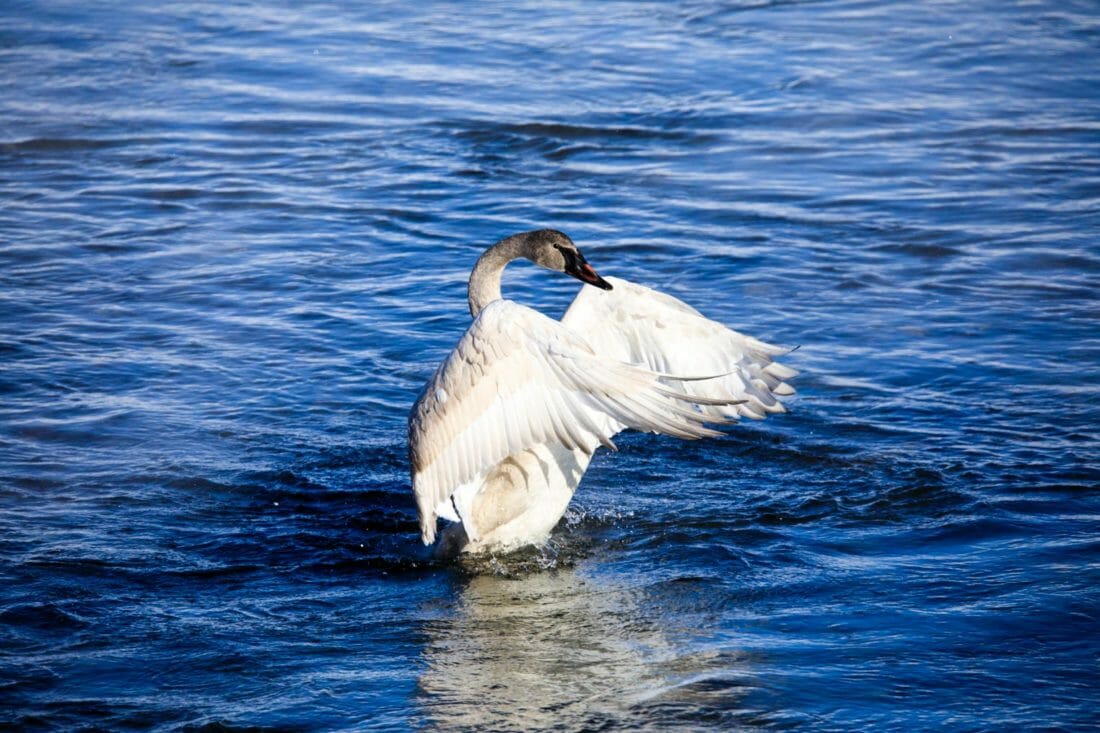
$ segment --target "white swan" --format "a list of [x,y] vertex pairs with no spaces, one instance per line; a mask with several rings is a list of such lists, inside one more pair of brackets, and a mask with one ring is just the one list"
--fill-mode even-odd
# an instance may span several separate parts
[[[545,541],[563,514],[595,450],[602,445],[613,449],[612,436],[627,428],[693,439],[719,434],[706,425],[727,423],[741,416],[756,418],[785,410],[776,397],[795,392],[785,381],[797,373],[771,359],[784,350],[728,329],[675,298],[623,280],[599,277],[567,235],[553,229],[511,235],[492,246],[478,260],[469,279],[469,305],[474,322],[428,383],[409,415],[409,457],[423,543],[434,543],[438,516],[451,521],[440,547],[465,550],[509,549]],[[500,287],[504,266],[520,257],[586,282],[560,323],[528,307],[502,299]]]

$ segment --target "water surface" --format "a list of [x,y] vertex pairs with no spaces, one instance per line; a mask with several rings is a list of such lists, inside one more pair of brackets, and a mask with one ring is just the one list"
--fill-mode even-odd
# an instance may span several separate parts
[[[814,729],[1087,730],[1100,703],[1100,470],[1100,302],[1100,14],[1091,2],[848,2],[449,4],[370,3],[368,7],[154,3],[102,8],[67,2],[8,2],[0,14],[0,723],[13,729],[655,730]],[[799,348],[787,361],[803,372],[790,414],[733,427],[724,438],[690,444],[648,435],[623,435],[618,454],[600,453],[548,548],[466,565],[432,562],[419,543],[405,460],[405,416],[420,387],[466,327],[465,278],[481,248],[509,233],[548,225],[570,233],[600,272],[655,286],[750,334]],[[574,282],[516,264],[506,277],[505,295],[559,315],[577,290]]]

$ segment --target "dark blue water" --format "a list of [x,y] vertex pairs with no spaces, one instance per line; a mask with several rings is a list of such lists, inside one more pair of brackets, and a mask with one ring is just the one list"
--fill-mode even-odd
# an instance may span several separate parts
[[[1084,730],[1096,724],[1100,697],[1100,12],[1094,2],[867,3],[370,4],[364,9],[194,2],[96,8],[80,2],[11,2],[0,5],[0,727],[15,729],[531,730],[820,729]],[[569,232],[601,272],[661,288],[751,335],[801,348],[786,361],[803,371],[791,412],[697,444],[646,435],[622,436],[619,454],[600,453],[548,548],[464,564],[431,562],[419,542],[405,459],[405,416],[420,387],[466,326],[465,278],[480,249],[508,233],[547,225]],[[576,291],[574,282],[516,264],[505,282],[506,295],[558,315]]]

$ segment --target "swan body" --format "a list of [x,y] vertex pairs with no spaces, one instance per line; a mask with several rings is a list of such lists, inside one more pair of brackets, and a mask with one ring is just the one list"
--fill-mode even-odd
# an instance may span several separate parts
[[[797,373],[772,359],[784,350],[741,334],[707,318],[680,300],[625,280],[600,277],[567,236],[554,230],[541,230],[509,236],[484,252],[470,276],[469,303],[474,322],[432,377],[409,414],[409,457],[423,543],[436,542],[438,517],[450,520],[440,543],[441,551],[505,550],[545,541],[564,513],[597,447],[615,448],[611,438],[626,428],[692,439],[719,435],[713,427],[744,417],[759,419],[785,409],[777,397],[794,393],[786,381]],[[521,256],[586,283],[560,322],[500,296],[500,280],[505,265]]]

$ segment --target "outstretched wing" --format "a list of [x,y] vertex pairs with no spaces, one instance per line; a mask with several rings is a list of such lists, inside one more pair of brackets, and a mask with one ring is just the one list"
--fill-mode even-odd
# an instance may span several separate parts
[[739,333],[703,316],[692,307],[669,295],[617,278],[605,278],[614,286],[610,292],[587,286],[581,290],[562,319],[563,325],[599,349],[599,355],[642,366],[653,371],[685,378],[722,375],[713,379],[678,381],[673,386],[693,397],[719,397],[743,400],[740,404],[703,408],[712,417],[740,415],[757,419],[786,410],[777,397],[791,395],[795,390],[785,381],[797,375],[796,371],[774,361],[773,357],[788,351]]
[[703,423],[724,422],[722,414],[705,414],[697,405],[728,410],[733,399],[717,394],[692,398],[674,382],[650,371],[594,352],[587,342],[556,321],[510,301],[494,301],[483,310],[435,374],[409,415],[410,466],[424,544],[434,541],[437,515],[452,516],[451,495],[462,485],[478,480],[505,458],[540,443],[554,443],[591,453],[601,444],[613,447],[610,438],[625,427],[691,439],[718,434]]

